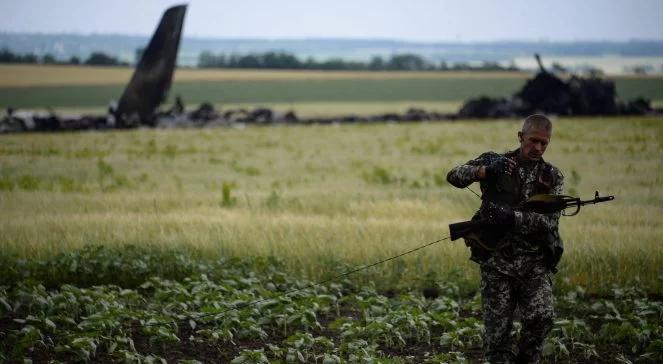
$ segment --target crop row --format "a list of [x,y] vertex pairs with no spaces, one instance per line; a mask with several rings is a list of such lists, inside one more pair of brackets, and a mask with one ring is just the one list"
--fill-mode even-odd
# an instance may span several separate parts
[[[5,258],[0,292],[0,346],[3,360],[63,361],[186,362],[218,361],[240,363],[269,362],[461,362],[480,358],[483,326],[480,319],[480,300],[477,294],[466,295],[454,282],[437,282],[426,299],[419,291],[384,291],[370,284],[359,285],[350,278],[343,281],[316,285],[283,272],[278,261],[270,259],[224,259],[214,262],[202,261],[176,251],[157,252],[134,248],[118,250],[96,247],[88,248],[43,261],[21,261]],[[614,289],[610,297],[590,297],[579,287],[557,298],[557,307],[560,317],[546,344],[544,356],[549,361],[573,359],[579,361],[613,360],[650,362],[663,360],[663,303],[634,288]]]

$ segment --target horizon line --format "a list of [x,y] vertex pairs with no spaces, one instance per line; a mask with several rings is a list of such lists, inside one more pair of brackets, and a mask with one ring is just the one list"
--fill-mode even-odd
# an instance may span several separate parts
[[[417,44],[425,45],[448,44],[488,44],[511,43],[536,43],[559,44],[584,43],[619,43],[623,44],[634,43],[663,43],[663,38],[658,39],[654,38],[634,38],[617,40],[615,39],[582,39],[566,40],[544,39],[509,39],[477,40],[429,40],[431,41],[375,37],[302,37],[257,37],[253,36],[249,37],[199,36],[201,35],[183,35],[182,39],[203,40],[264,41],[332,41],[387,42]],[[146,34],[106,33],[89,32],[91,33],[71,32],[50,32],[28,31],[20,31],[4,30],[0,29],[0,35],[11,35],[72,36],[88,37],[97,36],[140,38],[148,38],[152,35]]]

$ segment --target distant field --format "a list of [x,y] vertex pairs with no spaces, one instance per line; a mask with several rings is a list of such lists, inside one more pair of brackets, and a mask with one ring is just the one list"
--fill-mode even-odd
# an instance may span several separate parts
[[[447,235],[447,224],[469,218],[480,202],[468,191],[452,188],[445,180],[446,171],[486,150],[504,151],[515,146],[518,121],[434,123],[186,130],[141,130],[99,133],[8,135],[0,137],[0,248],[2,254],[28,258],[45,258],[89,244],[120,246],[128,243],[163,249],[182,247],[204,257],[273,255],[285,260],[291,269],[304,271],[317,278],[344,265],[371,262]],[[613,284],[633,284],[659,294],[663,291],[663,252],[660,248],[663,222],[663,118],[595,118],[558,120],[547,158],[566,173],[566,192],[588,198],[596,191],[618,196],[615,202],[584,208],[578,216],[562,218],[561,229],[567,248],[557,281],[561,284],[583,285],[591,291],[608,292]],[[462,242],[444,242],[422,252],[382,266],[369,274],[379,283],[409,284],[431,273],[443,276],[454,274],[476,285],[476,266],[467,260],[468,252]]]
[[[368,108],[377,112],[392,111],[394,102],[403,105],[411,103],[440,103],[459,105],[466,99],[480,95],[497,96],[508,96],[520,88],[529,75],[524,73],[468,72],[326,72],[302,71],[211,70],[180,69],[176,72],[174,85],[170,95],[181,95],[186,103],[192,106],[207,101],[218,105],[237,104],[254,105],[259,104],[284,105],[303,114],[331,114],[337,104],[354,105],[361,109],[360,103],[372,104]],[[131,72],[130,68],[53,66],[20,66],[0,65],[0,106],[20,108],[82,108],[103,110],[110,100],[119,98]],[[617,77],[616,82],[618,93],[624,99],[643,96],[658,102],[663,99],[663,77]]]
[[[363,101],[355,102],[351,101],[292,102],[248,102],[216,103],[215,106],[218,110],[222,110],[243,108],[250,109],[257,107],[268,107],[278,111],[296,110],[298,117],[327,117],[351,114],[359,114],[361,115],[383,113],[404,113],[410,108],[422,108],[429,111],[449,113],[453,113],[458,111],[462,104],[460,101],[414,101],[401,100],[397,101]],[[104,113],[107,108],[101,106],[93,107],[60,107],[56,109],[64,114],[94,114]],[[189,110],[193,109],[198,106],[194,104],[189,104]]]
[[[217,103],[260,103],[355,102],[399,101],[403,100],[422,101],[458,101],[474,95],[483,94],[497,96],[511,93],[520,86],[521,81],[514,79],[392,79],[358,80],[341,79],[335,80],[237,81],[211,82],[180,82],[174,84],[171,95],[181,95],[186,103],[197,104],[206,101]],[[108,86],[79,86],[0,88],[0,98],[3,104],[21,108],[45,106],[56,107],[81,107],[104,106],[112,99],[118,99],[124,87],[116,84]]]
[[[526,79],[530,74],[522,72],[378,72],[346,71],[304,71],[282,70],[252,70],[230,69],[196,69],[178,68],[174,74],[175,82],[191,82],[243,81],[254,80],[266,81],[293,80],[324,80],[357,79],[451,79],[459,78],[464,79],[472,78],[485,79]],[[129,80],[134,68],[124,67],[58,66],[36,65],[20,65],[0,64],[0,87],[64,86],[77,85],[125,85]]]

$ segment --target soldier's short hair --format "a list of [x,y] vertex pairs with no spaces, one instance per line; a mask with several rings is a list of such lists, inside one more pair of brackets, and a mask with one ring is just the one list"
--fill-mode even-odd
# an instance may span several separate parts
[[533,129],[544,129],[548,132],[552,132],[552,124],[549,118],[542,114],[532,114],[524,119],[523,125],[521,130],[524,135]]

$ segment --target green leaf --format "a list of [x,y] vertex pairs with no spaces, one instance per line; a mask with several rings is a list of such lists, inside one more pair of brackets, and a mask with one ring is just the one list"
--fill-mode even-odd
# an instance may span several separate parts
[[4,298],[0,297],[0,304],[2,304],[7,311],[12,311],[12,307],[9,304]]
[[56,329],[56,324],[54,322],[47,318],[46,319],[45,317],[44,322],[48,327],[52,329]]

